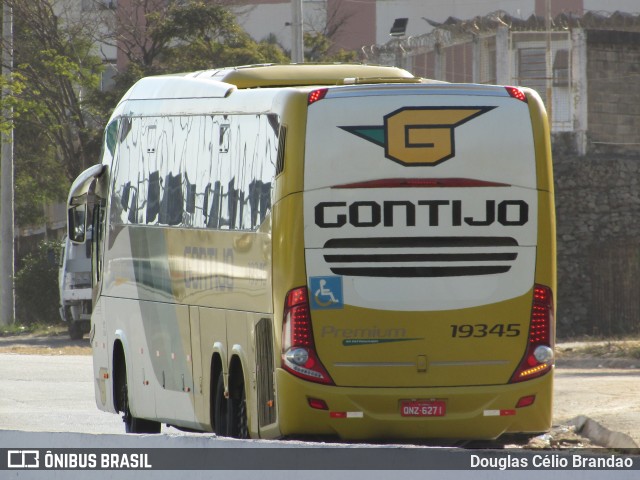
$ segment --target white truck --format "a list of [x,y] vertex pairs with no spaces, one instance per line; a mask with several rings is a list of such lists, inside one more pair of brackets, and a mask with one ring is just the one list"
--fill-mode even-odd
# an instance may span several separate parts
[[62,320],[68,323],[68,330],[71,339],[82,339],[85,333],[89,333],[92,302],[91,275],[91,267],[90,252],[87,252],[87,245],[73,244],[66,235],[61,256],[59,274],[60,306],[59,310]]

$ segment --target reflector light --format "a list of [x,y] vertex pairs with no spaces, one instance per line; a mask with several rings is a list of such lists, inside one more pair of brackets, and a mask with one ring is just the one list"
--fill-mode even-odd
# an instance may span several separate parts
[[483,415],[486,416],[492,417],[493,416],[511,416],[516,415],[516,410],[511,409],[507,410],[505,409],[501,409],[503,410],[484,410]]
[[308,401],[309,406],[312,408],[320,410],[328,410],[328,406],[324,400],[312,398],[309,398]]
[[290,307],[297,305],[303,304],[307,303],[307,288],[298,288],[290,291],[287,297],[287,306]]
[[323,99],[326,95],[329,89],[325,88],[321,88],[323,89],[318,89],[313,91],[309,93],[308,98],[308,105],[310,105],[318,101]]
[[547,286],[534,284],[530,326],[529,330],[527,348],[524,356],[518,367],[512,376],[510,383],[514,383],[539,377],[551,370],[554,360],[551,339],[554,312],[553,308],[553,297],[551,289]]
[[396,178],[392,179],[381,179],[333,186],[332,188],[338,189],[349,188],[428,188],[441,187],[445,188],[466,187],[508,187],[508,184],[473,179],[461,178]]
[[334,383],[317,356],[313,337],[307,290],[307,286],[293,289],[286,294],[283,318],[282,351],[282,367],[289,372],[306,380],[326,384]]
[[536,396],[534,395],[529,395],[531,396],[526,396],[519,399],[516,405],[516,408],[521,408],[526,407],[532,405],[535,401]]
[[509,95],[514,98],[523,102],[526,103],[528,102],[526,96],[522,90],[520,88],[511,86],[506,86],[505,88]]

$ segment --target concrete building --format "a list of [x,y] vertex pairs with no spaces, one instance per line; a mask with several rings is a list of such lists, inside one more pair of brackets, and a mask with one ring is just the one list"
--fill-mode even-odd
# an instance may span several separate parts
[[[391,27],[395,18],[408,18],[406,37],[425,35],[434,29],[433,23],[444,23],[448,18],[467,19],[500,10],[513,17],[524,20],[532,15],[544,16],[548,0],[483,0],[479,1],[459,0],[302,0],[305,31],[337,30],[332,37],[337,49],[358,50],[363,46],[379,45],[388,42]],[[290,49],[291,35],[291,0],[228,0],[237,5],[238,21],[254,39],[261,40],[273,34],[285,49]],[[588,12],[612,12],[619,11],[640,13],[640,3],[636,0],[549,0],[550,15],[554,17],[562,13],[580,16]]]
[[449,19],[424,35],[399,39],[364,49],[367,61],[404,67],[416,75],[446,81],[529,86],[537,90],[545,102],[551,119],[552,133],[582,156],[589,151],[621,151],[640,154],[637,133],[640,129],[640,90],[632,87],[637,84],[637,66],[640,62],[640,16],[617,12],[611,15],[602,15],[589,12],[582,16],[561,14],[547,21],[542,17],[534,16],[522,21],[501,11],[467,20]]

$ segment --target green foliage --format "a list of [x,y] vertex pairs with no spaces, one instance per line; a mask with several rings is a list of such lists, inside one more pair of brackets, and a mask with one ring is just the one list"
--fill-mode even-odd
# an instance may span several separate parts
[[98,90],[103,63],[95,53],[91,27],[87,24],[71,22],[65,15],[54,11],[55,0],[4,0],[13,9],[14,29],[14,67],[10,78],[2,78],[1,82],[8,92],[2,102],[1,108],[10,108],[13,112],[12,116],[5,115],[0,121],[0,128],[4,131],[14,128],[14,144],[16,223],[22,226],[42,221],[43,205],[64,199],[71,181],[89,164],[94,163],[99,151],[99,142],[95,141],[100,135],[91,116],[93,111],[85,101],[88,92]]
[[[32,0],[28,2],[9,0],[14,12],[14,68],[11,80],[15,87],[11,100],[14,104],[15,129],[36,129],[42,133],[41,139],[54,147],[50,154],[70,181],[96,158],[98,152],[90,148],[92,126],[88,124],[87,114],[90,110],[84,100],[87,92],[98,89],[103,68],[101,59],[94,52],[92,25],[62,14],[56,14],[54,8],[55,0]],[[20,168],[19,147],[16,143],[16,169]]]
[[[129,61],[127,67],[119,72],[115,79],[115,88],[108,92],[89,92],[87,100],[96,110],[102,112],[100,124],[104,127],[111,111],[125,92],[140,78],[151,75],[169,74],[229,66],[262,63],[285,63],[290,61],[279,45],[267,41],[256,42],[238,25],[234,15],[226,8],[214,2],[205,2],[198,0],[183,2],[167,2],[167,6],[155,8],[144,0],[132,0],[132,12],[124,11],[119,19],[119,47],[122,53]],[[143,27],[131,20],[141,12],[145,20]]]
[[60,319],[58,309],[59,302],[58,273],[59,258],[61,253],[61,245],[56,242],[42,241],[35,251],[25,256],[20,269],[16,273],[15,280],[16,302],[16,317],[19,323],[29,325],[36,323],[46,324],[57,323]]
[[[108,92],[101,92],[99,86],[103,65],[95,47],[100,28],[90,16],[75,17],[59,10],[65,3],[58,0],[3,0],[13,9],[14,25],[14,69],[10,78],[0,78],[0,87],[6,87],[8,94],[0,106],[12,108],[13,115],[0,117],[0,131],[15,127],[16,221],[20,225],[40,222],[43,204],[64,200],[69,183],[84,169],[98,161],[103,130],[113,109],[121,97],[136,81],[144,76],[259,63],[286,63],[290,60],[279,45],[272,40],[256,42],[239,26],[233,14],[219,2],[211,0],[163,1],[131,0],[129,12],[123,3],[117,11],[103,11],[102,15],[111,15],[116,35],[101,40],[114,43],[117,39],[119,51],[129,59],[128,66],[115,77],[116,88]],[[305,37],[307,61],[326,62],[356,60],[355,52],[333,52],[329,33],[307,33]]]
[[326,34],[318,32],[305,32],[303,35],[304,39],[305,55],[305,60],[309,62],[354,62],[358,60],[358,52],[341,50],[337,51],[332,51],[333,42]]
[[45,134],[40,130],[27,125],[23,125],[15,131],[14,143],[16,148],[17,166],[14,179],[15,187],[15,215],[19,225],[25,225],[42,224],[44,220],[44,206],[53,200],[65,199],[70,186],[70,182],[57,160],[55,149],[49,142]]
[[[118,82],[121,89],[145,75],[161,74],[190,71],[237,65],[261,63],[278,63],[287,62],[288,58],[279,46],[272,43],[254,41],[238,24],[233,14],[221,5],[199,1],[193,1],[179,4],[171,3],[166,8],[148,12],[145,16],[147,28],[146,32],[150,41],[141,46],[139,42],[129,44],[127,55],[131,62],[126,71],[119,75]],[[131,35],[132,40],[138,36]]]

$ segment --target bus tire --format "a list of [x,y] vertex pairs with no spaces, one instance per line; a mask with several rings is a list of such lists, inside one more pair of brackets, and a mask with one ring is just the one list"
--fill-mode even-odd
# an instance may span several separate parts
[[248,439],[249,437],[247,414],[246,397],[244,383],[242,383],[234,395],[230,395],[228,411],[228,416],[229,436],[241,439]]
[[121,368],[121,372],[122,377],[120,379],[121,384],[120,391],[120,403],[123,414],[123,421],[125,424],[125,429],[126,433],[146,434],[158,434],[161,430],[161,424],[156,421],[148,420],[135,417],[132,415],[129,407],[127,379],[126,374],[126,367],[123,362]]
[[228,436],[228,401],[225,395],[224,381],[222,372],[220,372],[217,378],[214,396],[214,433],[219,436]]

